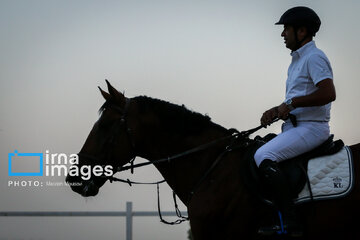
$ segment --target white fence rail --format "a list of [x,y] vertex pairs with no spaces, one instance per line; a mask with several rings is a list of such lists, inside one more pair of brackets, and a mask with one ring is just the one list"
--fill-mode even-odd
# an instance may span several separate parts
[[[50,211],[52,212],[47,211],[41,212],[43,211],[16,211],[0,212],[0,217],[126,217],[126,240],[132,240],[133,217],[142,216],[140,217],[153,216],[158,216],[158,211],[132,211],[132,202],[126,202],[126,211],[77,211]],[[164,216],[176,216],[175,212],[168,211],[164,211],[160,213]],[[181,214],[186,216],[186,213],[182,211]]]

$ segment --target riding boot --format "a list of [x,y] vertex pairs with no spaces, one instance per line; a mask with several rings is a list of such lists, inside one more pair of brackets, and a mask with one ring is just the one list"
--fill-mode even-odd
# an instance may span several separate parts
[[279,214],[279,218],[282,218],[282,223],[278,224],[274,224],[269,226],[264,226],[260,227],[258,233],[264,235],[269,235],[273,234],[278,231],[283,233],[285,232],[292,236],[297,237],[302,236],[302,226],[298,222],[296,216],[295,208],[292,199],[291,194],[290,187],[286,178],[276,162],[266,159],[261,163],[259,167],[259,171],[263,178],[265,186],[269,189],[274,199],[274,202],[278,211],[282,214]]

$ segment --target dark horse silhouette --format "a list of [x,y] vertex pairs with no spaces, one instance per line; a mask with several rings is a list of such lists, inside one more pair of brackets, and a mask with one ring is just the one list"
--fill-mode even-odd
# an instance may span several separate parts
[[[228,152],[199,185],[199,181],[210,168],[232,139],[225,138],[231,134],[227,129],[210,121],[209,117],[188,110],[183,106],[178,106],[164,101],[142,96],[129,99],[120,93],[107,82],[109,94],[100,89],[102,94],[106,101],[100,110],[102,115],[94,125],[86,141],[79,154],[79,162],[76,167],[87,165],[112,165],[114,170],[124,165],[137,156],[144,158],[151,162],[160,159],[175,155],[219,139],[225,139],[212,144],[209,148],[186,155],[174,161],[158,163],[153,163],[169,185],[187,207],[194,239],[198,240],[207,239],[270,239],[257,236],[257,230],[263,217],[264,207],[260,200],[252,194],[246,186],[240,172],[244,155],[244,149]],[[300,218],[305,222],[305,234],[303,239],[333,239],[338,236],[344,239],[360,239],[360,232],[356,225],[358,221],[355,217],[360,215],[360,186],[357,180],[351,194],[340,199],[313,202],[299,205]],[[71,184],[72,190],[84,196],[93,196],[97,194],[100,187],[109,179],[103,176],[96,176],[92,175],[90,179],[84,180],[78,176],[67,176],[67,182]],[[355,170],[355,176],[359,176],[360,143],[350,147],[353,155]],[[276,239],[283,239],[287,236],[272,236]]]

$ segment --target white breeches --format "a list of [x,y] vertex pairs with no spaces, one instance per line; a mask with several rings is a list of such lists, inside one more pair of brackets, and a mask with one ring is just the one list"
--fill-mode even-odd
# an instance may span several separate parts
[[288,121],[282,124],[282,133],[277,136],[257,150],[254,156],[257,166],[259,166],[262,161],[266,159],[272,160],[278,162],[292,158],[298,156],[315,148],[320,145],[327,140],[330,134],[330,131],[328,122],[303,122],[299,121],[297,127],[292,127],[294,126]]

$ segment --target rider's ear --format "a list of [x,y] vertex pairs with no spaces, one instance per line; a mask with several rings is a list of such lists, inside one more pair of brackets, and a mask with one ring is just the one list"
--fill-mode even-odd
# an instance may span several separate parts
[[102,95],[106,101],[110,100],[111,99],[111,95],[108,93],[104,91],[98,86],[99,89]]
[[108,88],[108,91],[111,96],[112,97],[113,97],[116,102],[120,103],[120,107],[121,106],[125,105],[126,99],[124,95],[116,90],[114,87],[112,87],[108,80],[105,80],[107,84]]

